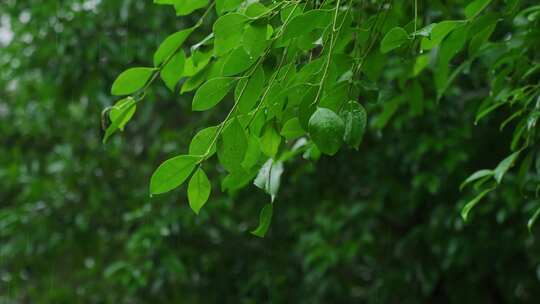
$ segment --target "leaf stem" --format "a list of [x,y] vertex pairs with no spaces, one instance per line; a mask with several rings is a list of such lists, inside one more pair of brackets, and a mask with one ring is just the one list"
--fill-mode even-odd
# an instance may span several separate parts
[[328,76],[328,72],[334,46],[335,46],[335,42],[337,39],[337,35],[339,35],[339,30],[336,26],[337,22],[337,18],[340,4],[340,0],[337,0],[332,27],[332,30],[330,40],[330,47],[328,52],[327,59],[324,71],[320,81],[318,90],[315,98],[312,104],[310,105],[317,104],[320,98],[325,81]]

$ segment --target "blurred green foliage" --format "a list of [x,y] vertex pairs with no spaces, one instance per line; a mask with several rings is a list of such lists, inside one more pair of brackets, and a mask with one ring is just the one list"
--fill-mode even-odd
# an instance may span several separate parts
[[[473,64],[438,103],[431,74],[421,77],[426,92],[420,116],[417,108],[400,105],[384,124],[376,115],[358,151],[344,150],[332,158],[323,157],[316,163],[300,159],[287,163],[270,231],[265,240],[248,234],[257,224],[259,210],[269,199],[252,186],[231,195],[219,194],[219,184],[198,217],[191,212],[183,189],[149,200],[147,183],[157,165],[179,151],[186,151],[192,135],[226,113],[191,113],[191,97],[173,95],[163,86],[155,86],[123,134],[102,145],[101,110],[115,101],[109,96],[111,82],[127,66],[147,65],[157,45],[170,33],[196,23],[198,15],[179,18],[170,10],[145,1],[117,0],[88,1],[4,0],[0,8],[0,26],[10,25],[13,39],[0,48],[0,243],[0,303],[424,303],[536,303],[540,295],[540,250],[538,233],[529,234],[526,223],[540,203],[534,192],[539,174],[529,171],[525,190],[518,185],[517,169],[509,172],[495,193],[490,193],[465,224],[459,213],[465,202],[476,194],[473,188],[459,194],[459,185],[472,171],[495,167],[507,154],[512,135],[512,129],[498,130],[508,113],[496,112],[473,124],[484,92],[488,91],[489,55]],[[465,1],[430,1],[421,8],[427,18],[459,15]],[[385,103],[374,98],[367,106],[369,114],[384,113]],[[511,24],[503,23],[493,35],[499,39]],[[217,166],[208,172],[210,177],[222,174]],[[190,37],[192,43],[205,38],[200,34]],[[390,79],[394,70],[386,69],[384,75]]]

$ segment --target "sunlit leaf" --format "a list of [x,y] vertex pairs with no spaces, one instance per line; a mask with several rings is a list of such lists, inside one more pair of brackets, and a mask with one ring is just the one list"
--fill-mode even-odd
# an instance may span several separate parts
[[210,195],[211,189],[211,185],[205,172],[200,167],[193,175],[190,180],[188,184],[188,188],[187,192],[188,196],[189,204],[192,210],[197,214],[207,201]]
[[227,94],[236,80],[236,78],[230,77],[221,77],[212,79],[203,84],[197,91],[193,99],[192,106],[192,111],[204,111],[209,109],[213,107],[219,103]]
[[144,68],[141,67],[137,68],[131,68],[123,72],[117,77],[112,86],[111,94],[117,96],[128,95],[133,93],[143,88],[149,80],[155,70],[154,68]]
[[167,160],[160,165],[152,175],[150,183],[150,194],[152,195],[164,193],[172,190],[178,187],[190,176],[196,165],[200,160],[201,158],[197,156],[187,155],[181,155]]
[[180,49],[185,40],[189,37],[189,35],[193,32],[194,28],[189,28],[184,30],[179,31],[167,37],[160,45],[157,50],[154,54],[153,59],[154,66],[158,66]]

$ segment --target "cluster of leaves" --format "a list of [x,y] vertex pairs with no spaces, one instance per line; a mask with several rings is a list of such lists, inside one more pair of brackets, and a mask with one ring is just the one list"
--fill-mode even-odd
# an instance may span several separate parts
[[[366,54],[369,50],[360,40],[372,40],[369,34],[357,24],[353,2],[331,1],[327,3],[277,2],[265,5],[261,2],[245,4],[241,1],[216,1],[215,6],[216,20],[210,35],[190,48],[189,57],[184,52],[182,46],[187,37],[201,25],[205,17],[214,11],[214,4],[171,1],[155,1],[160,4],[173,4],[179,16],[209,6],[196,26],[175,33],[166,38],[154,54],[154,68],[141,67],[131,68],[120,74],[113,84],[112,95],[133,95],[119,101],[109,112],[111,123],[107,130],[104,141],[117,129],[122,129],[133,115],[138,101],[142,100],[149,85],[159,76],[172,91],[176,90],[179,81],[184,78],[180,93],[196,90],[192,104],[193,111],[207,111],[217,106],[234,88],[234,102],[224,120],[217,125],[202,130],[193,137],[188,154],[174,157],[161,164],[152,177],[150,183],[150,195],[162,194],[178,187],[191,177],[188,187],[189,206],[197,213],[209,198],[211,186],[202,165],[215,154],[228,174],[223,180],[222,189],[232,191],[239,189],[251,181],[270,195],[272,203],[277,193],[284,162],[301,153],[307,158],[316,159],[322,154],[335,155],[344,143],[358,149],[366,126],[366,111],[359,101],[359,89],[352,81],[362,62],[350,53]],[[253,233],[262,237],[266,232],[272,212],[271,206],[265,206],[261,213],[261,226]],[[308,133],[311,141],[305,140]]]
[[[392,16],[405,5],[386,1],[371,3],[338,0],[318,2],[286,1],[261,2],[225,1],[192,1],[156,0],[157,4],[172,5],[180,17],[202,9],[206,10],[196,25],[173,34],[163,41],[154,55],[153,67],[130,68],[118,76],[112,87],[112,95],[134,95],[121,100],[108,112],[111,123],[107,130],[104,141],[117,129],[122,129],[134,114],[136,103],[143,99],[150,84],[159,76],[171,91],[183,94],[196,90],[192,103],[192,111],[207,111],[216,107],[234,90],[233,102],[222,122],[202,130],[194,136],[187,154],[174,157],[166,161],[156,170],[150,182],[150,195],[165,193],[178,187],[191,177],[187,190],[190,205],[197,214],[209,197],[211,186],[202,165],[216,153],[220,164],[228,173],[222,181],[222,189],[228,191],[240,189],[254,179],[254,184],[268,193],[273,203],[278,190],[284,162],[299,154],[315,161],[322,154],[335,155],[344,144],[357,150],[365,131],[368,116],[362,104],[371,100],[385,61],[391,54],[400,59],[395,65],[400,87],[411,86],[410,94],[393,96],[373,123],[381,130],[403,101],[408,97],[418,113],[422,111],[423,88],[416,78],[433,62],[436,72],[434,76],[437,99],[441,100],[456,77],[470,68],[472,63],[487,52],[500,52],[492,67],[494,77],[489,94],[479,110],[477,120],[504,104],[518,104],[524,107],[513,113],[502,127],[521,115],[525,116],[516,128],[516,135],[512,143],[512,150],[520,150],[507,158],[493,171],[480,171],[468,178],[464,185],[479,179],[483,182],[494,176],[497,185],[522,150],[531,144],[538,112],[532,102],[540,95],[539,85],[533,83],[539,64],[529,67],[538,32],[530,26],[537,22],[538,7],[533,6],[515,15],[520,1],[507,1],[502,12],[481,13],[491,4],[491,0],[475,0],[464,7],[462,19],[440,21],[421,26],[422,19],[418,14],[418,4],[414,2],[414,18],[403,27]],[[501,19],[516,17],[515,36],[495,44],[490,43],[489,39]],[[208,18],[215,15],[211,34],[189,48],[189,56],[184,51],[183,42]],[[263,236],[266,232],[272,208],[267,205],[261,213],[261,225],[255,234]],[[464,219],[481,198],[495,188],[490,186],[465,206],[462,213]],[[451,64],[464,48],[467,52],[457,68],[451,70]],[[505,82],[506,78],[516,79],[520,75],[514,83]],[[387,97],[379,92],[378,99]]]

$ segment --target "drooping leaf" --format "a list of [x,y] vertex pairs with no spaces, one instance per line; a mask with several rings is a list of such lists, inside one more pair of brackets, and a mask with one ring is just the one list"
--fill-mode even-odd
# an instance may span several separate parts
[[176,85],[182,77],[184,69],[185,59],[185,55],[183,51],[179,51],[178,53],[174,55],[170,61],[164,66],[160,74],[160,76],[165,83],[168,89],[174,92]]
[[[192,139],[189,148],[189,155],[204,155],[208,153],[207,157],[212,156],[216,151],[216,144],[215,137],[218,130],[217,126],[210,127],[200,130]],[[212,146],[210,149],[210,144]]]
[[248,140],[244,129],[238,120],[238,118],[233,118],[226,126],[222,132],[221,139],[218,144],[218,148],[217,152],[220,163],[227,171],[231,172],[243,170],[242,165],[241,165],[244,159],[248,144]]
[[271,220],[272,220],[273,210],[273,205],[274,204],[270,203],[265,205],[262,209],[260,213],[259,225],[258,226],[255,230],[251,231],[252,234],[258,237],[263,238],[265,237],[270,226]]
[[318,88],[316,87],[312,87],[308,90],[303,92],[305,94],[301,98],[299,105],[299,110],[298,115],[299,121],[301,125],[304,129],[309,131],[309,121],[313,114],[317,109],[316,103],[314,102],[317,94]]
[[180,92],[180,94],[183,94],[187,92],[190,92],[196,89],[202,85],[208,77],[210,72],[210,68],[205,68],[200,71],[191,77],[188,78],[182,85]]
[[383,129],[394,115],[401,105],[403,101],[403,96],[396,96],[396,97],[384,103],[383,110],[375,119],[373,126],[377,129]]
[[223,179],[221,185],[221,189],[223,192],[227,192],[231,193],[240,189],[248,185],[250,181],[254,179],[257,173],[257,170],[250,169],[250,170],[242,170],[231,172]]
[[261,144],[258,137],[254,134],[252,132],[248,138],[248,143],[244,159],[242,162],[242,167],[248,170],[255,166],[258,162],[261,156]]
[[303,136],[306,132],[302,127],[298,118],[294,117],[286,122],[281,130],[280,134],[287,139],[294,139]]
[[193,31],[194,27],[182,30],[168,36],[160,45],[157,50],[154,54],[153,59],[154,66],[157,67],[171,56],[180,49],[185,40],[189,37],[189,36]]
[[227,58],[224,64],[223,69],[223,76],[233,76],[241,73],[245,71],[250,67],[256,62],[257,58],[248,54],[243,47],[238,47],[231,52]]
[[461,215],[464,221],[467,221],[469,213],[481,200],[484,197],[490,192],[494,189],[486,189],[479,194],[465,205],[461,211]]
[[341,147],[345,130],[345,124],[340,116],[331,110],[323,108],[318,108],[313,114],[309,120],[309,132],[312,139],[322,153],[330,155],[334,155]]
[[238,104],[237,106],[239,113],[247,113],[252,110],[261,96],[262,95],[265,81],[265,76],[263,67],[258,67],[253,74],[249,79],[244,78],[239,81],[236,87],[235,92],[235,99]]
[[220,14],[236,10],[238,7],[244,0],[216,0],[216,11]]
[[447,35],[451,33],[458,25],[463,24],[464,21],[458,20],[447,20],[436,24],[432,30],[429,38],[422,38],[421,43],[421,48],[425,50],[431,49],[439,45]]
[[408,41],[408,34],[403,28],[399,27],[395,27],[388,31],[385,35],[381,42],[380,49],[381,53],[387,53],[399,47]]
[[533,215],[529,220],[527,224],[528,229],[530,233],[532,233],[532,229],[534,225],[540,216],[540,206],[535,212]]
[[310,10],[305,13],[292,17],[290,21],[285,29],[283,33],[282,40],[285,41],[307,34],[312,31],[318,28],[323,28],[327,27],[330,23],[332,18],[332,12],[328,10],[317,9],[313,10]]
[[126,123],[130,120],[134,113],[136,109],[136,102],[132,97],[128,97],[118,102],[112,110],[111,108],[111,112],[108,117],[111,119],[111,123],[106,130],[104,137],[102,141],[105,144],[109,137],[113,135],[118,129],[122,130]]
[[245,15],[249,17],[255,19],[259,18],[264,15],[271,11],[270,9],[263,4],[259,2],[253,2],[246,8]]
[[204,111],[209,109],[213,107],[219,103],[227,94],[236,80],[236,78],[232,77],[220,77],[211,79],[202,85],[197,91],[193,99],[192,108],[193,111]]
[[187,192],[188,196],[189,204],[192,210],[197,214],[207,201],[210,195],[211,189],[211,185],[206,174],[201,167],[192,176],[189,183]]
[[191,77],[195,75],[205,68],[209,63],[212,56],[212,51],[204,52],[194,51],[191,57],[186,58],[184,66],[184,71],[182,76],[187,77]]
[[[117,126],[119,130],[123,131],[125,126],[133,116],[136,110],[136,101],[132,97],[128,97],[119,101],[112,107],[110,112],[109,117],[112,123],[114,123],[117,121],[118,126]],[[127,108],[129,108],[124,115],[123,114]]]
[[123,72],[117,77],[112,86],[111,90],[111,94],[117,96],[128,95],[133,93],[143,88],[149,80],[155,70],[154,68],[147,68],[139,67],[137,68],[131,68]]
[[179,16],[183,16],[190,15],[193,11],[206,7],[208,4],[209,0],[182,0],[180,1],[175,1],[177,2],[174,7],[175,7],[176,13]]
[[425,54],[417,57],[413,68],[413,76],[415,77],[419,75],[429,64],[430,60],[430,56],[429,54]]
[[485,170],[481,170],[477,171],[469,176],[468,178],[464,180],[460,186],[460,191],[467,185],[470,183],[485,177],[490,176],[492,176],[496,173],[492,170],[484,169]]
[[150,183],[150,195],[165,193],[178,187],[187,179],[194,169],[196,165],[201,159],[199,156],[187,155],[180,155],[167,160],[160,165],[152,175]]
[[500,183],[506,173],[514,164],[521,151],[522,150],[513,153],[498,164],[498,165],[494,170],[494,177],[498,184],[499,183]]
[[263,53],[268,45],[266,37],[267,29],[267,24],[248,24],[245,29],[243,34],[242,41],[243,47],[249,55],[255,58],[259,58]]
[[345,104],[340,114],[345,124],[344,141],[350,146],[356,149],[358,149],[364,135],[367,122],[367,115],[366,111],[362,105],[355,101],[351,100]]
[[476,16],[490,4],[492,0],[475,0],[467,5],[465,8],[465,16],[469,19],[476,17]]
[[280,146],[281,142],[281,137],[272,125],[268,124],[264,130],[260,141],[261,145],[261,150],[267,157],[275,158]]
[[242,14],[236,13],[231,13],[220,17],[217,19],[213,26],[213,30],[215,34],[214,49],[215,54],[222,56],[226,54],[233,49],[239,46],[239,42],[242,41],[242,37],[244,25],[248,21],[248,17]]

